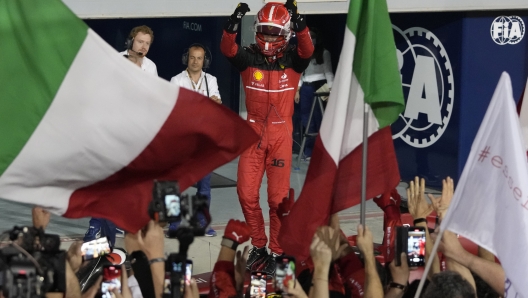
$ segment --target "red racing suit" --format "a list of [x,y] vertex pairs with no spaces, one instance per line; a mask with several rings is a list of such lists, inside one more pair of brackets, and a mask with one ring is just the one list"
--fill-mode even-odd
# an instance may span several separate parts
[[280,227],[280,221],[276,213],[278,205],[284,197],[288,197],[289,189],[292,154],[292,117],[294,109],[294,98],[300,77],[309,64],[313,51],[313,46],[309,33],[309,28],[296,33],[298,38],[298,47],[289,46],[272,62],[261,54],[256,44],[246,48],[239,47],[235,40],[236,33],[231,34],[224,30],[221,45],[221,50],[235,68],[240,71],[246,97],[247,122],[260,136],[260,140],[248,149],[241,155],[238,166],[237,183],[237,191],[246,223],[251,227],[252,245],[260,248],[266,246],[267,242],[263,215],[259,202],[259,192],[264,172],[267,172],[269,214],[270,220],[270,241],[269,248],[274,253],[283,254],[277,240]]

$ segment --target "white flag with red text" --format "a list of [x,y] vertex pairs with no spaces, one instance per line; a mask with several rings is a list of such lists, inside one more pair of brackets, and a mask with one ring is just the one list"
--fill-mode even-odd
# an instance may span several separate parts
[[528,297],[528,255],[527,251],[528,245],[528,167],[526,153],[523,143],[520,126],[513,97],[511,81],[509,75],[504,72],[501,77],[472,146],[470,154],[463,171],[447,214],[441,226],[441,230],[449,230],[468,238],[480,246],[488,250],[498,257],[508,278],[506,289],[508,297]]
[[523,95],[523,99],[522,97],[518,107],[519,111],[519,116],[522,133],[522,134],[524,138],[524,143],[527,153],[528,151],[528,104],[523,104],[527,102],[528,102],[528,79],[527,81]]

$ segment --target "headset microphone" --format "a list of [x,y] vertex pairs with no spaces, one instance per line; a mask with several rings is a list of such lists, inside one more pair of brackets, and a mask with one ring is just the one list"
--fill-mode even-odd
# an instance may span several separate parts
[[132,49],[130,49],[128,50],[137,54],[141,57],[145,55],[141,52],[138,52]]

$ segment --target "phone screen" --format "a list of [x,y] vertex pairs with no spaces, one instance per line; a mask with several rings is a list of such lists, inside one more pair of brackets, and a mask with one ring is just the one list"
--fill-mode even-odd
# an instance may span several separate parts
[[192,274],[193,266],[193,264],[191,260],[187,260],[185,274],[185,281],[188,283],[190,283]]
[[408,255],[408,260],[409,266],[414,267],[425,266],[425,242],[426,244],[425,228],[421,227],[410,227],[408,231],[408,241],[407,243],[408,247],[407,251]]
[[276,258],[275,282],[274,283],[275,291],[278,293],[287,293],[288,283],[291,280],[295,280],[295,259],[292,257],[284,256],[280,256]]
[[121,266],[117,265],[113,265],[109,266],[105,266],[103,269],[103,281],[101,285],[101,292],[103,298],[110,298],[114,297],[113,292],[116,288],[120,294],[121,292]]
[[111,252],[110,247],[108,241],[106,237],[102,237],[98,239],[83,243],[81,247],[81,253],[84,260],[89,260],[95,258],[97,258],[103,255],[108,254]]
[[266,296],[266,288],[267,280],[266,282],[267,277],[266,273],[258,272],[253,272],[251,276],[250,291],[250,298],[265,298]]
[[167,194],[165,197],[166,214],[168,218],[173,219],[179,219],[180,217],[181,210],[180,205],[180,198],[178,195],[174,194]]

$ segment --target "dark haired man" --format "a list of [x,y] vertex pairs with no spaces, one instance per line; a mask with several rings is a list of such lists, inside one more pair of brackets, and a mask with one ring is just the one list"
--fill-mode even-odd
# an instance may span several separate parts
[[[240,3],[225,25],[221,43],[221,50],[235,68],[240,72],[246,96],[246,104],[248,113],[247,122],[260,136],[260,140],[242,154],[239,161],[237,191],[246,222],[251,228],[252,248],[249,255],[247,265],[250,270],[259,269],[273,275],[275,269],[275,257],[283,252],[277,240],[281,223],[276,213],[279,204],[289,194],[292,151],[292,118],[294,107],[294,97],[300,77],[309,64],[314,48],[304,18],[297,13],[296,1],[288,0],[285,4],[272,2],[265,5],[257,14],[254,27],[256,43],[247,48],[240,47],[235,41],[237,30],[242,18],[249,10],[248,4]],[[268,240],[265,233],[265,225],[259,201],[259,192],[264,172],[267,174],[269,215],[270,219],[270,236],[269,247],[272,254],[268,254],[266,247]],[[295,31],[298,39],[298,48],[288,44],[292,34],[291,30]]]
[[[208,68],[211,57],[207,57],[206,51],[204,47],[198,44],[193,44],[183,56],[182,62],[186,62],[187,68],[179,74],[173,77],[170,82],[187,89],[192,90],[201,94],[220,104],[221,104],[221,100],[217,81],[216,77],[202,70],[207,66]],[[208,200],[208,206],[210,206],[211,198],[211,188],[210,183],[211,177],[211,173],[210,173],[196,183],[197,193],[206,196]],[[206,229],[205,236],[212,237],[217,235],[216,231],[211,227],[206,228],[206,221],[205,216],[201,213],[197,214],[200,225]],[[180,222],[173,222],[169,227],[169,233],[166,235],[175,235],[172,232],[178,228]],[[205,65],[206,58],[209,60]]]

